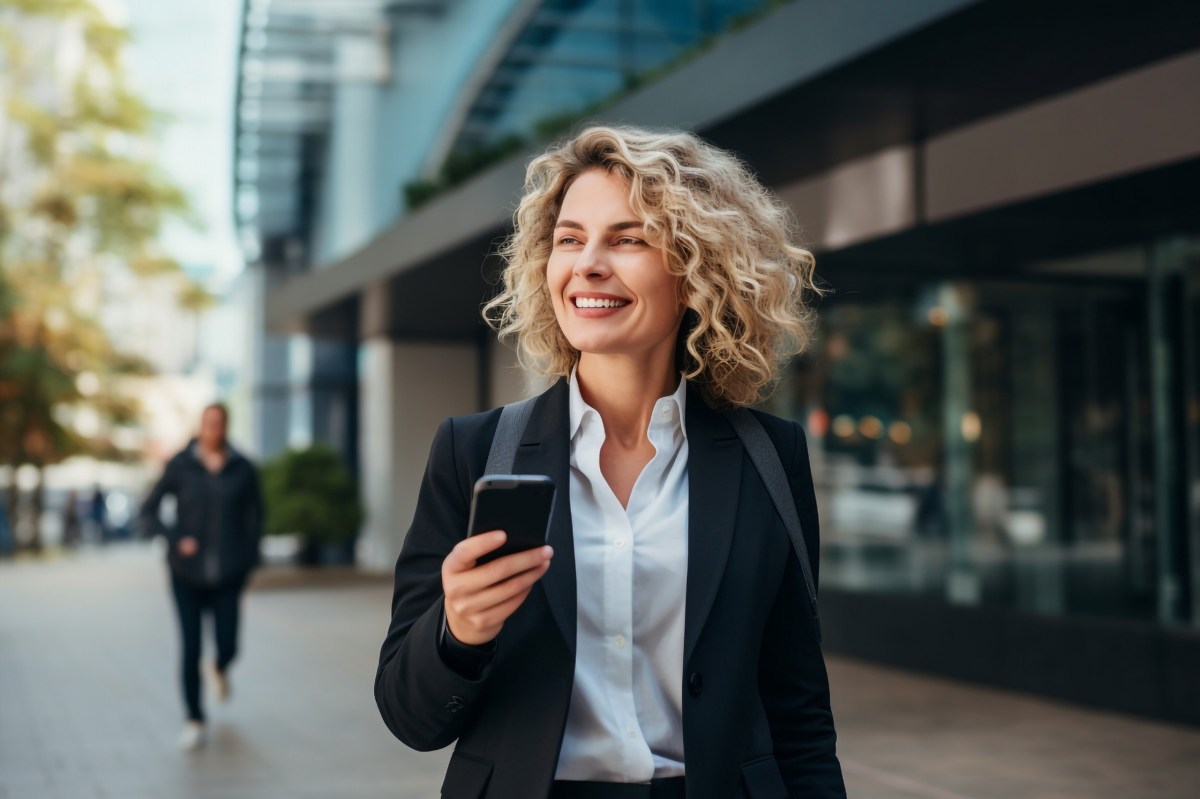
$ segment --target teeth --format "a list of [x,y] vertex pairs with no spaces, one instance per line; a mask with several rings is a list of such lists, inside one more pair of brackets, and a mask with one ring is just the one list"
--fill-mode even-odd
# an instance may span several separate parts
[[621,307],[628,304],[629,301],[608,299],[592,298],[576,297],[575,302],[576,306],[580,308],[606,308]]

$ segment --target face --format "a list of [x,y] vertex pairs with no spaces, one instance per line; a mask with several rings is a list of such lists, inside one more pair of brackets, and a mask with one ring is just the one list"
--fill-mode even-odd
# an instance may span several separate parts
[[213,407],[205,410],[202,416],[198,440],[205,449],[214,450],[222,448],[225,443],[227,422],[224,413],[218,408]]
[[629,206],[627,184],[618,176],[597,169],[580,174],[566,192],[554,232],[554,244],[547,268],[547,279],[559,325],[571,346],[585,354],[634,356],[643,359],[662,352],[673,355],[675,340],[684,309],[680,299],[680,279],[667,273],[661,246],[651,238]]

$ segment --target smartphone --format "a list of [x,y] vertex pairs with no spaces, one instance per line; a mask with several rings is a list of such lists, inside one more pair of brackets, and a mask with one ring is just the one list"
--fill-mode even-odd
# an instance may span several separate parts
[[507,540],[499,549],[480,558],[477,563],[482,564],[507,555],[545,545],[555,494],[554,480],[545,475],[485,475],[475,482],[467,534],[475,535],[501,529],[507,533]]

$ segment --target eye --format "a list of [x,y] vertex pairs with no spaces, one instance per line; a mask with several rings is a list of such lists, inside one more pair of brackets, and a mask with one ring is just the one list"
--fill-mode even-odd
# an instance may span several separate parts
[[638,245],[645,244],[645,242],[637,238],[628,236],[618,238],[614,243],[618,245],[631,244]]
[[580,244],[579,240],[575,237],[570,235],[566,235],[559,238],[556,242],[557,245],[569,245]]

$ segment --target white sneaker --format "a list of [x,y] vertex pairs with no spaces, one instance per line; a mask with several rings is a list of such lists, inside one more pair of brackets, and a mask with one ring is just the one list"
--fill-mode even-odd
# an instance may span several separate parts
[[208,677],[212,683],[215,695],[218,701],[225,702],[229,700],[231,692],[230,684],[227,675],[223,672],[218,670],[214,662],[208,660],[207,665]]
[[206,741],[206,729],[203,722],[195,721],[187,721],[179,739],[179,745],[182,750],[187,751],[193,751],[203,746]]

